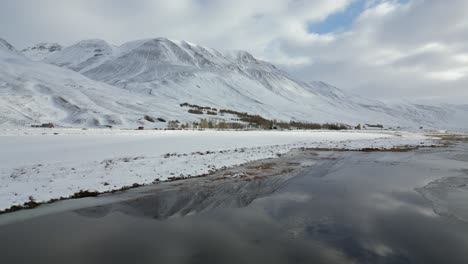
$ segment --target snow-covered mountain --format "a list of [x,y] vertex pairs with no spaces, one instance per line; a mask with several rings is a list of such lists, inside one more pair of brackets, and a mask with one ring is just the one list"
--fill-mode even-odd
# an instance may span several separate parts
[[45,59],[47,57],[57,52],[62,50],[62,46],[56,43],[39,43],[31,47],[26,48],[20,51],[32,60],[36,61],[40,61]]
[[4,51],[13,52],[13,53],[17,52],[15,48],[9,43],[5,40],[0,38],[0,49],[3,49]]
[[174,104],[161,104],[161,101],[154,101],[148,97],[130,93],[129,91],[92,80],[74,71],[48,64],[27,59],[24,55],[18,52],[10,45],[6,41],[0,40],[0,126],[27,126],[49,122],[65,126],[88,127],[99,127],[105,125],[110,125],[124,127],[134,127],[138,124],[145,114],[152,114],[156,108],[158,114],[164,117],[182,118],[176,112],[180,107]]
[[430,106],[407,103],[391,105],[350,94],[322,82],[304,82],[292,79],[287,73],[264,61],[259,60],[245,51],[221,52],[182,41],[174,41],[163,38],[157,38],[130,42],[117,47],[100,40],[86,40],[50,53],[40,62],[34,62],[26,58],[31,52],[23,52],[25,56],[21,55],[13,47],[0,50],[0,89],[2,96],[2,114],[0,123],[28,124],[48,121],[67,126],[96,126],[109,125],[127,127],[143,124],[149,126],[162,126],[166,124],[148,123],[142,117],[148,115],[165,119],[182,121],[195,120],[205,116],[190,114],[178,104],[187,103],[257,114],[271,119],[319,122],[337,122],[350,124],[367,123],[378,123],[390,126],[415,127],[422,126],[454,128],[468,124],[460,124],[468,112],[467,107],[446,105]]
[[85,40],[77,43],[69,47],[65,48],[59,52],[52,54],[46,57],[43,61],[49,63],[59,66],[71,69],[77,71],[82,71],[88,68],[93,68],[97,66],[104,61],[113,54],[113,48],[108,44],[104,41],[100,40]]

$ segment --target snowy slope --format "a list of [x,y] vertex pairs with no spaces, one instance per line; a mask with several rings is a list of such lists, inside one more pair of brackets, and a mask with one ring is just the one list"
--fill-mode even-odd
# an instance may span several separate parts
[[37,61],[41,61],[55,53],[61,51],[63,47],[60,45],[56,43],[39,43],[35,45],[21,50],[22,53],[32,60]]
[[2,50],[9,53],[18,53],[16,49],[9,43],[5,40],[0,38],[0,50]]
[[132,94],[126,90],[121,89],[99,82],[94,81],[74,71],[43,63],[29,60],[23,55],[19,53],[5,41],[0,41],[0,125],[7,126],[28,126],[32,124],[51,122],[60,125],[86,127],[97,127],[105,125],[110,125],[124,127],[135,127],[145,114],[154,114],[168,119],[170,115],[177,117],[176,111],[180,108],[177,104],[171,104],[161,105],[161,102],[151,100],[138,94]]
[[[124,127],[134,127],[137,123],[152,127],[165,126],[165,124],[146,124],[141,119],[145,114],[170,120],[188,121],[200,118],[200,116],[189,114],[178,105],[185,102],[194,104],[258,114],[271,119],[319,122],[337,122],[350,124],[367,123],[406,127],[443,127],[456,128],[461,123],[468,127],[468,122],[462,122],[468,111],[467,107],[451,106],[429,106],[406,103],[391,105],[353,95],[321,82],[306,83],[292,79],[288,74],[269,63],[255,58],[245,51],[221,52],[182,41],[174,41],[162,38],[133,41],[116,47],[101,40],[86,40],[52,53],[44,58],[43,63],[30,61],[10,48],[4,48],[4,53],[15,53],[18,58],[14,61],[4,59],[6,55],[0,58],[0,89],[4,103],[0,107],[10,110],[0,118],[0,123],[10,123],[25,124],[48,121],[69,126],[95,126],[110,125]],[[67,69],[61,69],[48,64],[53,64]],[[63,103],[59,96],[69,103]]]
[[402,101],[390,104],[381,102],[376,100],[372,100],[349,93],[322,82],[313,82],[304,85],[309,87],[312,92],[320,95],[325,104],[338,108],[353,109],[357,112],[366,113],[368,117],[373,117],[373,120],[380,120],[379,122],[383,124],[388,124],[392,120],[398,125],[413,127],[417,125],[428,127],[459,129],[464,130],[468,129],[468,105],[451,105],[447,104],[439,105],[428,105],[418,104],[407,101]]
[[[103,56],[101,61],[93,67],[82,67],[77,70],[90,78],[123,88],[133,92],[161,98],[171,98],[179,101],[254,113],[268,117],[286,120],[292,119],[319,122],[368,123],[379,123],[395,126],[451,126],[457,125],[451,123],[453,116],[460,111],[449,107],[433,107],[410,104],[387,105],[383,103],[362,98],[348,94],[336,88],[321,82],[306,83],[294,80],[270,63],[258,60],[245,51],[220,52],[182,41],[173,41],[163,38],[133,41],[114,49],[114,55]],[[62,64],[54,58],[63,58],[60,53],[46,61],[60,65]]]
[[52,63],[56,65],[64,67],[77,71],[82,71],[88,68],[93,68],[99,65],[104,61],[108,59],[109,56],[112,56],[113,52],[113,48],[109,44],[102,40],[85,40],[79,42],[56,53],[50,55],[44,58],[44,62]]

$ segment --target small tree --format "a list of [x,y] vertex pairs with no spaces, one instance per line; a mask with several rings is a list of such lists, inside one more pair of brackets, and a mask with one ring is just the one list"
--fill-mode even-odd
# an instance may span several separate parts
[[206,119],[201,119],[200,122],[200,128],[203,129],[207,128],[208,127],[208,123]]
[[178,121],[169,121],[168,124],[168,128],[175,129],[177,129],[179,126]]
[[227,123],[223,120],[219,122],[218,127],[220,129],[226,129],[227,127]]

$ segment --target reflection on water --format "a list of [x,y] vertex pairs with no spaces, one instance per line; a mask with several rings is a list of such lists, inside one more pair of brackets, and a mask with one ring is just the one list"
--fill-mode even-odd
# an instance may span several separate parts
[[236,208],[245,207],[255,200],[273,193],[281,187],[291,176],[265,178],[261,180],[237,181],[221,182],[217,184],[206,186],[182,186],[179,188],[167,190],[159,190],[133,199],[111,204],[76,210],[74,211],[82,216],[93,217],[103,217],[113,212],[120,212],[128,215],[145,217],[159,220],[177,216],[182,216],[191,215],[216,208]]
[[264,263],[465,263],[468,258],[468,223],[434,214],[430,203],[414,190],[438,178],[455,175],[468,166],[467,162],[460,159],[466,148],[448,150],[424,150],[413,153],[336,153],[340,158],[314,167],[293,178],[278,176],[246,182],[241,181],[221,184],[216,188],[199,186],[158,192],[122,202],[40,217],[0,227],[0,249],[3,263]]

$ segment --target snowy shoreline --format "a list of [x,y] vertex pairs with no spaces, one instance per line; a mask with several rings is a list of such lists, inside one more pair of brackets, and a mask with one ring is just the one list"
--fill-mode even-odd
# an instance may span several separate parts
[[23,206],[32,200],[37,203],[70,197],[81,192],[101,193],[114,191],[134,185],[146,185],[156,182],[205,175],[221,168],[235,166],[262,159],[275,158],[292,150],[301,148],[314,149],[347,150],[411,148],[434,145],[434,139],[418,133],[378,131],[170,131],[150,130],[146,131],[99,129],[2,129],[0,135],[0,212],[15,206]]

